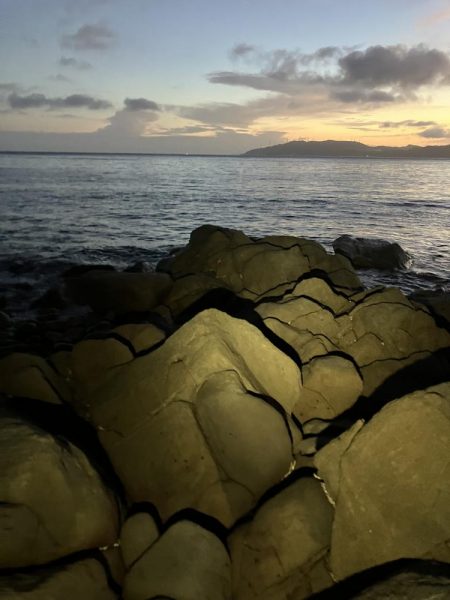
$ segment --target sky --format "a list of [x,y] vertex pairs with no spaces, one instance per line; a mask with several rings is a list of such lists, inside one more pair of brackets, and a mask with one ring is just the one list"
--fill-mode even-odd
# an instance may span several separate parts
[[121,152],[239,154],[250,149],[295,140],[352,140],[372,145],[450,145],[450,0],[229,0],[0,0],[0,150],[29,151]]

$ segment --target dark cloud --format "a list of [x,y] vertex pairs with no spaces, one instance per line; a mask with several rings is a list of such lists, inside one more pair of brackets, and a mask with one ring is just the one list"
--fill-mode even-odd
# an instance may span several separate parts
[[108,49],[116,43],[117,38],[117,34],[107,27],[100,24],[87,24],[82,26],[73,34],[67,34],[61,37],[61,47],[76,50],[101,50]]
[[113,105],[107,101],[95,98],[91,96],[80,94],[73,94],[63,98],[59,97],[53,98],[48,97],[40,93],[34,93],[27,95],[21,95],[13,93],[8,96],[8,102],[11,108],[16,109],[41,108],[57,109],[68,108],[86,108],[90,110],[100,110],[109,108]]
[[313,60],[320,60],[320,61],[329,59],[334,58],[342,53],[341,49],[335,46],[327,46],[318,49],[318,50],[311,54],[305,56],[309,56]]
[[159,111],[160,107],[154,101],[148,100],[144,98],[125,98],[124,103],[127,111],[137,111],[148,110]]
[[418,134],[420,137],[427,138],[435,139],[450,138],[450,130],[440,127],[431,127],[423,131]]
[[367,91],[363,90],[354,89],[352,90],[338,90],[332,91],[331,96],[340,101],[346,103],[359,103],[376,104],[394,102],[402,99],[404,97],[380,90]]
[[79,70],[88,70],[93,68],[91,64],[87,61],[79,60],[73,57],[66,57],[62,56],[59,61],[59,65],[63,67],[67,67]]
[[18,88],[17,84],[10,82],[6,83],[0,83],[0,93],[3,92],[13,92],[18,90]]
[[372,46],[363,51],[354,51],[340,58],[338,63],[342,73],[342,79],[345,84],[355,84],[362,85],[372,88],[382,86],[392,85],[412,89],[444,80],[450,76],[450,59],[448,54],[436,49],[430,49],[423,45],[408,48],[402,45],[394,46]]
[[440,85],[450,85],[450,56],[439,50],[420,45],[408,48],[402,45],[392,46],[373,46],[363,50],[330,46],[320,48],[314,52],[307,54],[297,50],[291,51],[280,49],[267,52],[257,51],[251,46],[241,44],[233,48],[234,55],[251,53],[251,61],[260,68],[254,72],[224,71],[209,73],[208,80],[212,83],[244,87],[298,97],[326,97],[330,100],[348,105],[355,104],[382,104],[416,99],[415,93],[421,86],[433,84]]
[[69,78],[64,75],[60,74],[55,75],[51,76],[48,78],[53,81],[62,82],[66,83],[71,81]]
[[[194,135],[200,133],[209,133],[216,134],[219,132],[225,132],[231,130],[220,126],[194,125],[189,126],[170,128],[165,130],[160,133],[160,135]],[[237,131],[234,128],[233,131]]]
[[230,52],[231,59],[237,59],[242,57],[246,57],[251,54],[253,54],[256,50],[255,46],[244,43],[234,45]]
[[295,96],[309,88],[327,83],[324,77],[318,74],[306,71],[295,77],[290,77],[286,70],[277,70],[266,74],[252,74],[238,73],[231,71],[227,71],[212,73],[208,76],[208,80],[213,83],[253,88],[257,90],[277,92]]
[[433,121],[422,121],[406,120],[401,121],[386,121],[379,123],[379,128],[385,129],[388,128],[411,127],[429,127],[437,124]]

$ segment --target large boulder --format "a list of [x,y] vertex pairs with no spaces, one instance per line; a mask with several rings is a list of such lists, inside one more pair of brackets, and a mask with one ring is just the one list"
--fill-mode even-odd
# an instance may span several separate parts
[[45,563],[75,552],[111,544],[116,540],[118,529],[118,509],[114,496],[106,487],[83,452],[69,442],[56,439],[37,427],[12,417],[2,417],[0,421],[0,540],[0,568],[16,568]]
[[[215,517],[228,526],[250,509],[267,489],[278,482],[290,471],[294,453],[295,425],[287,418],[301,395],[301,377],[297,365],[267,340],[259,330],[245,321],[233,318],[217,310],[206,310],[188,322],[151,353],[105,371],[79,370],[75,385],[77,406],[88,416],[99,431],[99,437],[132,502],[153,502],[164,520],[179,510],[193,508]],[[74,349],[76,356],[81,353],[83,343]],[[94,378],[95,386],[86,384]],[[271,450],[267,453],[267,439]]]
[[30,572],[18,572],[0,576],[0,600],[117,600],[118,595],[112,587],[105,569],[98,560],[90,558],[54,567],[46,567]]
[[333,510],[324,493],[318,480],[311,477],[307,477],[297,480],[261,506],[251,521],[240,525],[230,536],[229,543],[232,559],[233,583],[233,600],[286,600],[293,598],[300,600],[308,597],[313,593],[332,585],[333,581],[326,567],[326,555],[329,548],[333,515]]
[[269,236],[254,241],[238,231],[205,225],[192,232],[188,245],[171,259],[164,264],[164,268],[175,278],[193,274],[205,274],[211,276],[225,287],[242,297],[257,300],[267,295],[278,296],[290,289],[304,275],[312,271],[322,272],[336,286],[351,290],[360,288],[361,284],[349,261],[341,256],[329,255],[321,245],[310,240],[289,236]]
[[448,458],[450,454],[450,382],[422,391],[418,391],[388,404],[363,427],[359,424],[341,440],[329,444],[316,454],[315,462],[328,494],[336,506],[331,543],[330,566],[335,578],[339,580],[364,569],[401,558],[430,558],[450,562],[450,475]]
[[190,521],[179,521],[171,526],[139,559],[131,568],[125,578],[123,592],[123,600],[146,600],[150,598],[173,598],[179,600],[231,600],[231,572],[229,555],[224,545],[213,533]]
[[383,270],[406,269],[411,263],[411,256],[403,250],[399,244],[376,238],[368,238],[354,237],[347,235],[342,235],[333,242],[333,247],[336,253],[340,254],[348,258],[355,268],[374,268]]

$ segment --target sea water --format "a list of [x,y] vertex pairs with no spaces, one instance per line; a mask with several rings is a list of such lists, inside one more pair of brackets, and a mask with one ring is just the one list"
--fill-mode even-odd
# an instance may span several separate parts
[[399,285],[406,293],[418,288],[448,288],[450,277],[450,161],[397,159],[283,159],[261,158],[134,155],[7,154],[0,154],[0,283],[5,286],[22,281],[36,286],[75,263],[108,264],[121,268],[139,261],[154,264],[171,249],[187,243],[191,230],[206,223],[239,229],[252,236],[283,234],[313,238],[332,252],[332,241],[342,234],[386,239],[397,242],[414,257],[411,269],[405,272],[386,273],[371,271],[361,273],[366,284]]

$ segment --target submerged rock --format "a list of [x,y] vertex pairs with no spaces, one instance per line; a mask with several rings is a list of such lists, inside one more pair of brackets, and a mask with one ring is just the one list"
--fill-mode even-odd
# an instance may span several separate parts
[[333,247],[336,253],[340,254],[348,258],[355,268],[373,268],[383,270],[406,269],[412,262],[410,255],[403,250],[399,244],[376,238],[368,238],[354,237],[347,235],[342,235],[333,242]]

